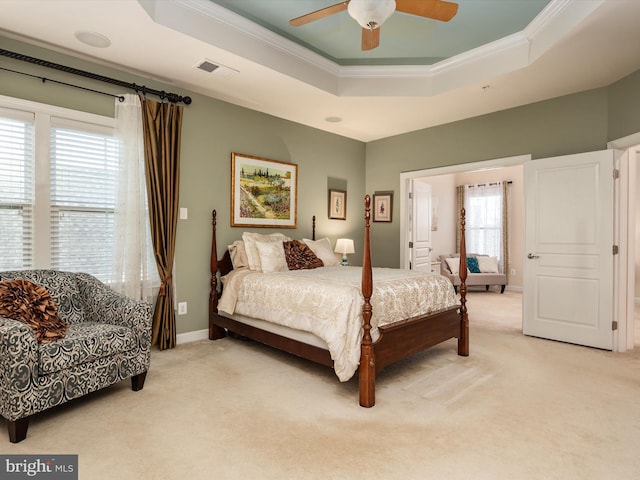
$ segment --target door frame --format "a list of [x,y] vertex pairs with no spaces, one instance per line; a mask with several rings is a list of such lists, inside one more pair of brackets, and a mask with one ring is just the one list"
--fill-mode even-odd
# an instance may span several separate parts
[[413,179],[473,171],[485,170],[506,167],[521,165],[527,161],[531,160],[532,156],[529,154],[515,156],[448,166],[406,172],[400,173],[400,264],[401,268],[409,269],[410,255],[408,246],[409,238],[409,194],[411,183]]
[[625,153],[618,167],[620,172],[618,183],[618,192],[615,199],[617,215],[616,222],[615,243],[620,246],[619,255],[615,257],[614,272],[614,281],[617,286],[614,293],[614,310],[618,319],[618,329],[614,334],[614,351],[623,352],[634,349],[634,336],[635,322],[634,315],[635,293],[635,277],[636,211],[635,201],[636,193],[636,174],[637,164],[640,159],[639,148],[632,151],[634,147],[640,147],[640,132],[608,142],[607,148],[623,150]]

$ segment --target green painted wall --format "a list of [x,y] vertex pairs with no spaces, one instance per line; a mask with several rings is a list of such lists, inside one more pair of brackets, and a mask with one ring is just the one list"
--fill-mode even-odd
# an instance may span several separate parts
[[[360,199],[364,196],[365,147],[364,143],[239,107],[191,92],[57,53],[0,37],[0,48],[153,88],[191,96],[194,102],[185,108],[182,135],[180,197],[180,206],[188,208],[188,219],[178,222],[175,264],[178,302],[188,301],[188,315],[176,316],[178,333],[208,329],[209,264],[211,233],[211,210],[218,209],[218,250],[239,238],[245,229],[230,227],[230,199],[231,151],[298,164],[298,228],[286,230],[292,238],[310,237],[312,216],[317,215],[317,237],[328,236],[334,241],[343,236],[355,239],[357,252],[362,252],[362,232],[364,224]],[[114,98],[104,96],[0,70],[0,94],[107,116],[114,116]],[[125,93],[121,88],[18,61],[0,57],[0,63],[3,67],[116,94]],[[327,188],[336,184],[348,190],[347,221],[328,220]],[[353,264],[361,264],[356,253],[351,260]],[[255,229],[261,233],[270,233],[272,229]]]
[[608,139],[613,140],[617,139],[640,132],[640,69],[608,87],[609,97],[608,126]]

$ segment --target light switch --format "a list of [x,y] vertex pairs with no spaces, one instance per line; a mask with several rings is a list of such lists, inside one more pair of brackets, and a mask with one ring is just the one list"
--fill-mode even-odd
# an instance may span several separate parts
[[179,217],[181,220],[185,220],[188,219],[188,210],[185,206],[185,208],[180,208]]

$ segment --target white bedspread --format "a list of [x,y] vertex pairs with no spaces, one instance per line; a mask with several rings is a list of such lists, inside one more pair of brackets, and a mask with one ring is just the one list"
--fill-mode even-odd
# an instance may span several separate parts
[[[336,374],[341,381],[349,380],[358,368],[362,330],[362,306],[364,301],[361,292],[362,267],[344,267],[343,266],[269,273],[259,273],[247,270],[233,271],[224,278],[224,290],[217,309],[228,314],[238,314],[260,319],[312,333],[323,339],[327,344],[333,361]],[[399,269],[373,268],[374,289],[371,300],[372,310],[371,331],[374,342],[379,336],[377,327],[394,322],[456,305],[457,300],[451,282],[444,277],[436,274]]]

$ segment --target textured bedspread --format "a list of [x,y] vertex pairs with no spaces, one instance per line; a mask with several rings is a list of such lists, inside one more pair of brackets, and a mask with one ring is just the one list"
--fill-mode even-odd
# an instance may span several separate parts
[[[324,267],[311,270],[300,270],[270,273],[259,273],[247,270],[234,271],[224,279],[224,291],[218,306],[218,310],[231,314],[235,313],[276,323],[315,334],[326,342],[333,360],[336,374],[342,382],[352,377],[359,365],[363,298],[361,292],[362,267]],[[441,275],[397,269],[373,268],[374,289],[371,300],[373,313],[371,323],[373,341],[379,336],[377,327],[456,305],[457,300],[451,282]]]

